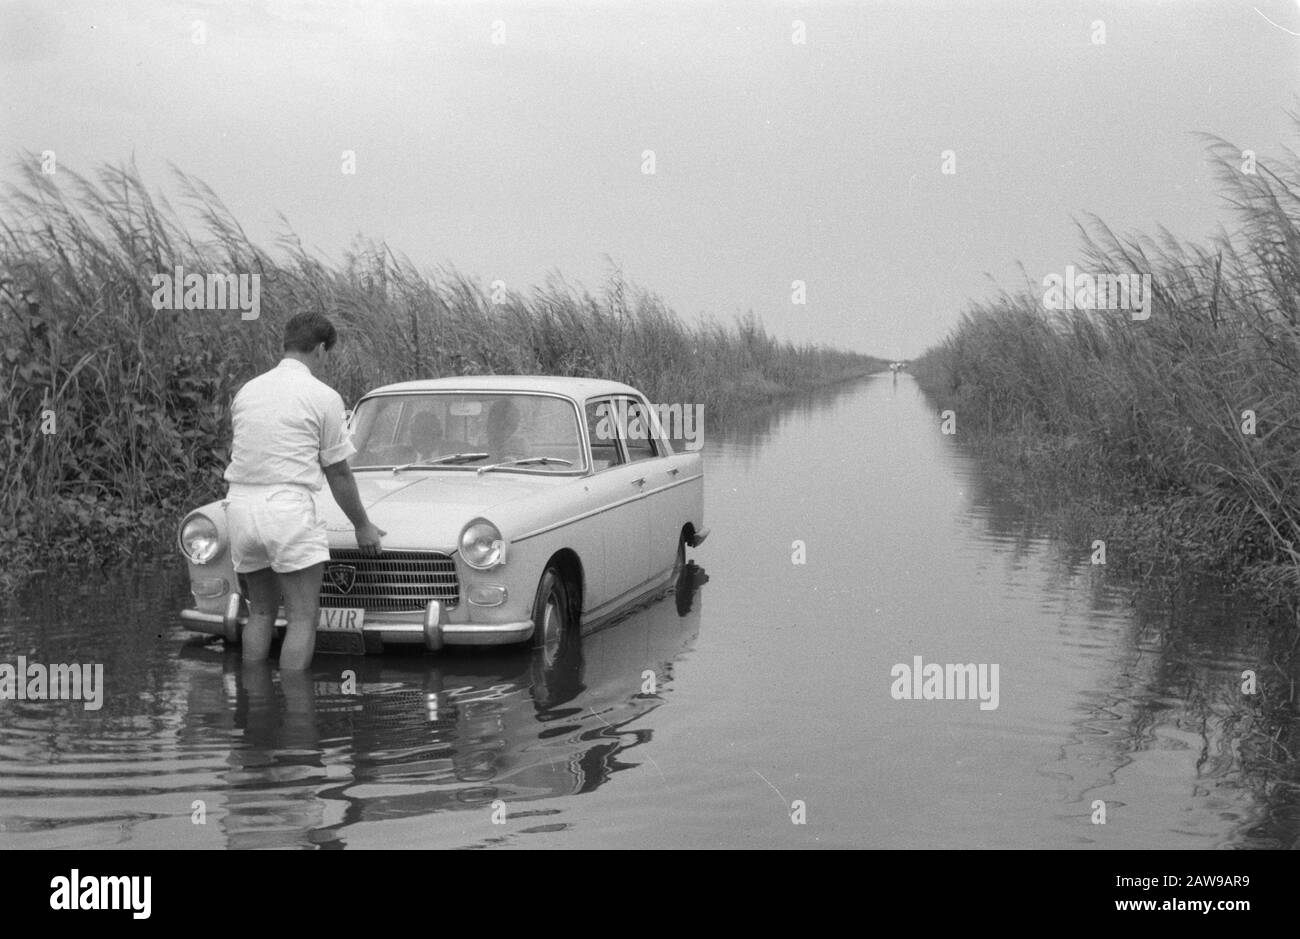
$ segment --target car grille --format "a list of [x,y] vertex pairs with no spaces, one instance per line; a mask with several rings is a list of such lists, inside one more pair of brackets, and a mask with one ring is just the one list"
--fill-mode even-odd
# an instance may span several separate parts
[[[423,610],[430,600],[439,600],[447,606],[457,606],[459,599],[459,584],[454,562],[448,555],[436,552],[410,551],[383,551],[377,556],[364,554],[356,549],[331,550],[331,560],[326,564],[320,596],[320,606],[332,608],[364,608],[368,610],[397,612]],[[335,568],[354,568],[350,589],[344,590],[347,574],[343,573],[341,585],[331,573]]]

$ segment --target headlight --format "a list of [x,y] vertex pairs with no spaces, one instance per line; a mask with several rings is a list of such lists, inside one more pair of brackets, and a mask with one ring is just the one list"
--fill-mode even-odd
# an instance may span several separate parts
[[459,548],[462,557],[470,567],[480,570],[486,570],[505,563],[506,543],[497,527],[485,519],[476,519],[466,526],[459,539]]
[[194,514],[185,520],[180,530],[179,539],[181,550],[190,561],[196,564],[204,564],[215,558],[222,548],[220,535],[214,523],[204,515]]

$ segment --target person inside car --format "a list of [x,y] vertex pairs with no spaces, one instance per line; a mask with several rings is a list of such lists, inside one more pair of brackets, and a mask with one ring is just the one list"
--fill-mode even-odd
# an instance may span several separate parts
[[486,448],[494,460],[506,460],[526,457],[526,442],[515,433],[520,423],[518,409],[514,402],[507,398],[493,404],[488,416],[487,427],[487,444]]
[[408,435],[409,444],[415,452],[413,460],[417,462],[429,460],[443,455],[443,436],[442,425],[437,415],[430,411],[423,411],[413,417],[410,423]]

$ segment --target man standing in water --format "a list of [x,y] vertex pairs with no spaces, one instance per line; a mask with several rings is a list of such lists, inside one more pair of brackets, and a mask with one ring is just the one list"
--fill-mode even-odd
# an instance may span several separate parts
[[276,367],[250,380],[237,392],[232,407],[233,439],[231,461],[223,477],[230,483],[226,506],[233,570],[245,576],[249,590],[249,620],[242,633],[242,659],[249,663],[267,659],[277,609],[283,595],[288,623],[280,657],[281,669],[309,669],[314,652],[323,567],[329,556],[325,523],[316,516],[315,495],[327,480],[334,498],[355,527],[358,546],[367,553],[379,553],[383,532],[369,521],[346,459],[356,452],[345,425],[343,401],[338,393],[316,378],[338,338],[335,328],[324,315],[312,312],[294,315],[285,326],[284,357]]

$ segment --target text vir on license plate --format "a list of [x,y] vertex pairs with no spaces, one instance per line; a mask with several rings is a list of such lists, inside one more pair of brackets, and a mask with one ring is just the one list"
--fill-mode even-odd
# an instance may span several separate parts
[[364,619],[365,610],[360,608],[345,609],[341,608],[321,608],[319,612],[319,621],[318,626],[319,630],[349,632],[358,632],[362,630]]

